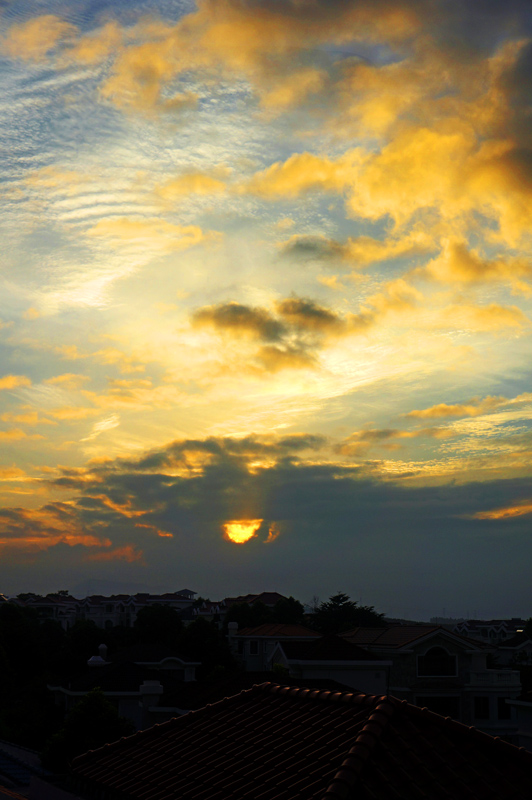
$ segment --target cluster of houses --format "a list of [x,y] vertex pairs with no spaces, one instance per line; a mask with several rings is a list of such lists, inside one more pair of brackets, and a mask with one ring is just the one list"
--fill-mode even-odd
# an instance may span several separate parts
[[[359,628],[326,638],[308,626],[271,623],[239,630],[236,622],[229,622],[227,634],[232,654],[249,680],[275,672],[287,679],[302,681],[330,681],[373,695],[391,695],[532,749],[532,706],[521,698],[520,672],[511,666],[532,663],[532,643],[523,632],[524,620],[493,620],[488,622],[462,621],[452,629],[436,624],[392,624],[387,627]],[[87,676],[65,686],[50,686],[58,702],[68,708],[94,686],[99,685],[118,706],[121,714],[132,720],[137,729],[185,713],[201,702],[201,688],[195,687],[197,663],[186,656],[146,647],[108,659],[105,647],[90,659]],[[236,603],[262,603],[271,609],[283,596],[275,591],[229,597],[217,602],[196,603],[197,592],[184,588],[174,593],[96,596],[78,600],[65,593],[24,599],[24,604],[35,609],[42,618],[55,619],[66,629],[80,619],[89,619],[103,629],[118,625],[132,626],[140,609],[150,605],[166,605],[178,611],[186,623],[200,617],[221,625],[230,607]]]
[[[394,623],[372,628],[360,626],[337,635],[323,635],[307,624],[268,623],[241,629],[235,621],[226,625],[228,645],[240,669],[217,680],[197,681],[198,662],[161,644],[140,644],[109,654],[104,644],[88,661],[86,672],[67,682],[48,685],[58,704],[68,709],[97,686],[139,732],[136,736],[80,758],[73,766],[82,797],[133,798],[164,778],[170,797],[220,798],[231,789],[231,796],[262,798],[322,797],[316,786],[326,787],[323,798],[392,796],[387,794],[363,794],[373,781],[386,781],[402,747],[412,762],[412,780],[418,779],[414,763],[434,761],[434,775],[423,780],[442,782],[442,764],[449,762],[449,789],[455,797],[487,797],[494,786],[498,797],[532,797],[532,701],[523,696],[518,665],[532,663],[532,643],[525,634],[523,620],[462,621],[454,627],[435,624]],[[186,623],[200,617],[218,623],[219,628],[232,604],[260,602],[271,609],[283,596],[275,592],[234,596],[218,602],[196,602],[196,593],[185,588],[175,593],[98,596],[77,600],[64,592],[45,597],[29,596],[15,600],[35,609],[42,619],[56,619],[66,630],[80,619],[90,619],[103,630],[118,625],[132,626],[140,609],[150,605],[166,605],[177,610]],[[259,738],[248,765],[243,758],[242,779],[250,783],[246,793],[240,779],[241,764],[229,748],[226,757],[235,769],[224,768],[220,775],[211,766],[222,742],[236,742],[242,733],[244,743],[257,734]],[[467,794],[467,786],[479,771],[471,763],[500,765],[507,786],[486,780],[485,794]],[[263,765],[278,751],[290,774],[284,792],[275,795],[280,779]],[[289,740],[298,748],[308,748],[309,770],[315,761],[315,771],[305,772],[287,757]],[[139,752],[152,753],[143,760],[143,772],[132,782],[128,775]],[[174,778],[160,766],[158,752],[168,765],[169,752],[176,767]],[[206,762],[201,773],[188,767],[200,756]],[[464,795],[453,783],[463,769]],[[315,759],[328,747],[327,766]],[[270,728],[275,739],[262,753]],[[314,725],[319,746],[306,733]],[[370,768],[365,761],[369,742],[372,751]],[[34,797],[45,797],[43,784]],[[326,741],[325,730],[331,725],[331,739]],[[352,720],[361,721],[357,734]]]

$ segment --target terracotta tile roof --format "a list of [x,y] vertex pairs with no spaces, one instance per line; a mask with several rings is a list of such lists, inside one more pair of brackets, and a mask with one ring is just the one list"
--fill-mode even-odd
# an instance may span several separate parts
[[399,625],[386,628],[369,628],[361,627],[339,634],[344,638],[353,643],[362,646],[372,646],[386,648],[400,648],[432,634],[440,632],[476,649],[481,648],[483,643],[468,638],[460,634],[450,631],[442,626],[426,625]]
[[245,603],[252,604],[257,601],[263,602],[266,606],[274,606],[280,599],[287,599],[286,597],[276,592],[263,592],[259,594],[250,594],[233,597],[226,597],[224,600],[225,605],[229,607],[230,606],[237,603]]
[[289,661],[309,660],[314,661],[374,661],[379,657],[336,635],[330,635],[314,641],[292,641],[282,642],[281,646],[285,655]]
[[74,759],[73,772],[86,791],[99,792],[98,796],[126,800],[225,800],[230,797],[242,800],[415,800],[421,798],[456,800],[529,800],[532,795],[532,754],[453,721],[393,698],[347,693],[303,689],[266,683],[247,691]]
[[297,638],[301,637],[308,638],[321,638],[321,634],[302,625],[294,624],[267,623],[256,627],[250,628],[244,628],[235,635],[249,637],[261,637],[263,636],[275,638],[284,638],[282,637]]

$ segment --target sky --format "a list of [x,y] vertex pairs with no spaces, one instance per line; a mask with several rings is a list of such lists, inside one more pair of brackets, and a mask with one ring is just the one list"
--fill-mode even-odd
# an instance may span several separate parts
[[174,591],[185,586],[212,600],[239,593],[278,591],[306,602],[342,591],[388,615],[427,620],[431,616],[532,616],[532,423],[532,11],[529,0],[214,0],[1,0],[0,5],[0,571],[2,592]]

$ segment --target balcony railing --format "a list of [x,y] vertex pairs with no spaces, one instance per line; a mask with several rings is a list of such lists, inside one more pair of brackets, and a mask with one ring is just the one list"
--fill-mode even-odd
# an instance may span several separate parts
[[490,669],[477,672],[469,672],[467,678],[467,685],[473,686],[486,687],[503,688],[507,687],[511,688],[520,689],[521,684],[519,671],[503,670],[488,670]]

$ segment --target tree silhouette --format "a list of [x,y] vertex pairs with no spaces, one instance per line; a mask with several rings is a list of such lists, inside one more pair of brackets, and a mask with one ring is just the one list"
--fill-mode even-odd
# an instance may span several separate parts
[[313,618],[312,623],[316,630],[324,634],[338,633],[357,627],[380,627],[384,625],[383,614],[376,612],[373,606],[359,606],[356,601],[352,601],[345,593],[340,592],[320,604],[316,613]]

